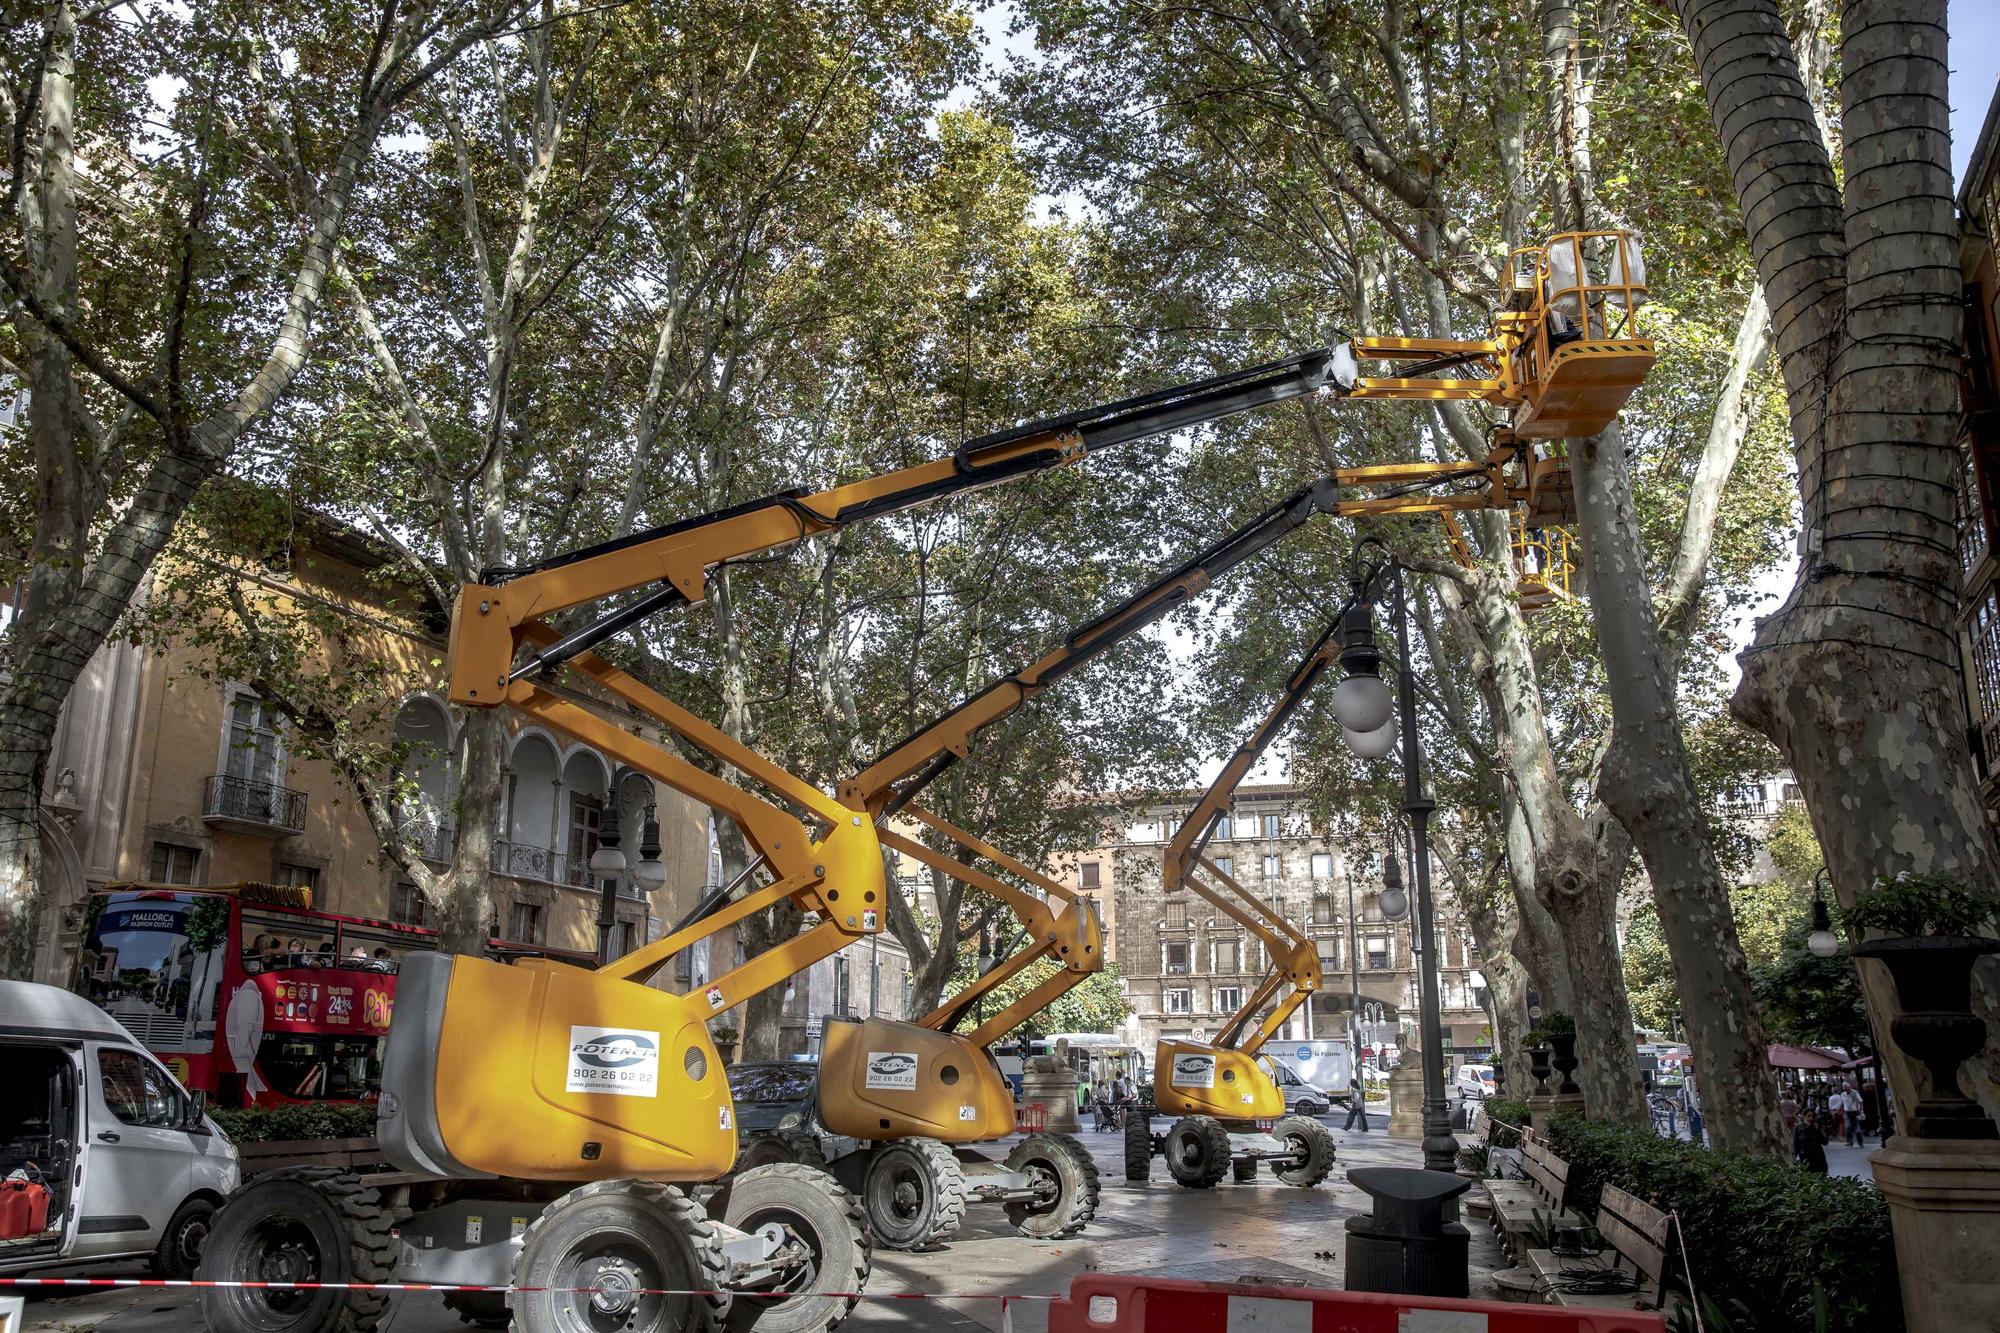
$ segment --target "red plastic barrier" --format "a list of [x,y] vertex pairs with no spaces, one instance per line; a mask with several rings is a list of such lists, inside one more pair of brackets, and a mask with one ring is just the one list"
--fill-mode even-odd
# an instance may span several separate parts
[[1049,1112],[1045,1103],[1035,1102],[1026,1104],[1017,1118],[1019,1131],[1027,1133],[1036,1133],[1046,1131]]
[[1567,1309],[1496,1302],[1296,1288],[1221,1284],[1089,1274],[1076,1277],[1068,1295],[1048,1307],[1047,1333],[1664,1333],[1666,1323],[1660,1314],[1600,1309]]

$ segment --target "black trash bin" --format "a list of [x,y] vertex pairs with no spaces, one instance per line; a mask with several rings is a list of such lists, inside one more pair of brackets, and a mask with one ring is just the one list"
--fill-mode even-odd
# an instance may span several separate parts
[[[1471,1187],[1471,1180],[1453,1174],[1413,1168],[1365,1167],[1348,1171],[1348,1180],[1371,1198],[1373,1214],[1346,1219],[1345,1286],[1347,1290],[1445,1297],[1467,1297],[1469,1288],[1469,1231],[1456,1220],[1451,1201]],[[1455,1220],[1445,1220],[1448,1206]]]

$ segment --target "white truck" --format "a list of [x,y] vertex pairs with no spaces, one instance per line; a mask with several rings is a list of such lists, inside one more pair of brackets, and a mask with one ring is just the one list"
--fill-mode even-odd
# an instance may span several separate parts
[[120,1023],[86,999],[53,986],[0,980],[0,1198],[7,1203],[0,1235],[0,1274],[34,1273],[64,1264],[144,1259],[169,1278],[192,1277],[215,1210],[240,1181],[237,1150],[206,1116],[203,1094],[188,1092]]

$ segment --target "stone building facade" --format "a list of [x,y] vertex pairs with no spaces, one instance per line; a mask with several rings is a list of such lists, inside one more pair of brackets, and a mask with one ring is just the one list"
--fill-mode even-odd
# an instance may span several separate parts
[[[51,919],[37,977],[62,983],[70,971],[85,894],[127,880],[200,885],[252,880],[308,887],[317,907],[342,914],[428,926],[429,910],[383,852],[354,796],[328,764],[296,758],[274,710],[244,683],[211,680],[197,649],[185,645],[141,646],[114,638],[90,661],[66,706],[46,772],[42,826]],[[625,848],[636,849],[639,816],[650,803],[659,818],[667,883],[657,894],[643,893],[624,875],[617,886],[615,931],[620,952],[644,942],[698,899],[707,877],[708,812],[703,806],[617,765],[594,749],[511,718],[492,883],[492,935],[499,941],[587,959],[595,954],[602,882],[587,867],[609,808],[624,811]],[[390,726],[411,745],[412,835],[428,861],[441,865],[454,853],[459,721],[442,697],[443,611],[386,598],[370,574],[392,557],[387,551],[336,523],[306,522],[284,553],[245,553],[241,570],[253,596],[338,610],[351,629],[349,647],[390,665],[400,684],[389,704]],[[600,700],[573,693],[575,701],[648,735],[658,733]]]
[[[1277,1034],[1280,1042],[1347,1040],[1357,984],[1361,1009],[1360,1044],[1380,1054],[1414,1040],[1418,1022],[1417,973],[1410,920],[1384,920],[1379,901],[1383,863],[1379,850],[1344,844],[1314,827],[1294,788],[1284,785],[1244,786],[1208,846],[1208,856],[1317,943],[1324,973],[1323,989]],[[1164,894],[1160,866],[1163,849],[1201,793],[1190,791],[1130,808],[1116,839],[1078,858],[1075,883],[1096,882],[1116,906],[1111,951],[1133,1012],[1127,1028],[1136,1044],[1147,1049],[1165,1035],[1209,1039],[1268,971],[1263,943],[1189,891]],[[1455,1062],[1485,1057],[1491,1050],[1490,1027],[1481,1006],[1477,951],[1460,923],[1442,914],[1438,922],[1441,994],[1447,1053]]]

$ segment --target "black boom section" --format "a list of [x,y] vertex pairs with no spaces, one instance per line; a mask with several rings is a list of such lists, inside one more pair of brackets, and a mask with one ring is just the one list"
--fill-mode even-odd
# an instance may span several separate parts
[[[1018,672],[997,679],[972,697],[914,730],[904,741],[884,751],[879,760],[1000,690],[1016,688],[1025,698],[1051,685],[1185,603],[1186,588],[1173,595],[1163,595],[1198,573],[1211,583],[1297,529],[1317,514],[1334,512],[1340,489],[1330,476],[1304,487],[1090,620],[1072,629],[1064,638],[1061,656],[1045,655],[1046,665],[1031,683]],[[957,759],[948,751],[934,757],[891,793],[883,812],[896,813]]]

